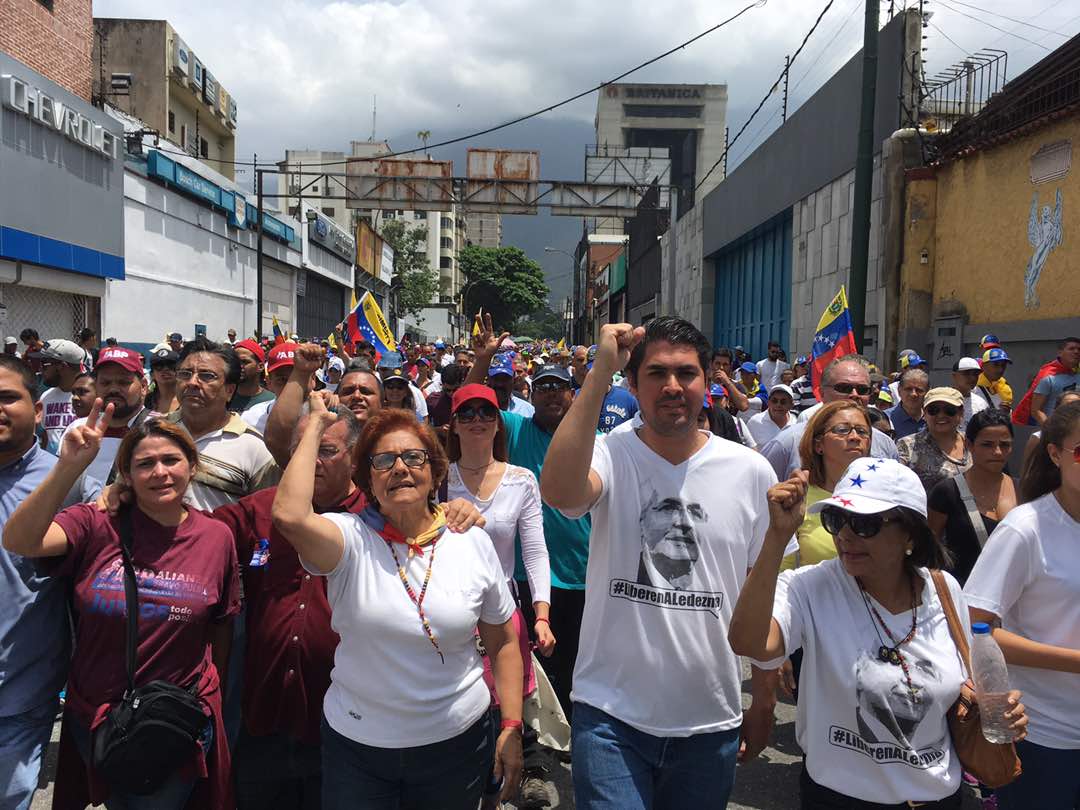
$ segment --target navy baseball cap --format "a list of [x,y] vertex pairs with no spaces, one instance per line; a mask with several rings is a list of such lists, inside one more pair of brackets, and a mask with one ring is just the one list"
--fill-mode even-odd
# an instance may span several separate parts
[[749,374],[757,374],[758,370],[755,364],[751,362],[746,362],[740,365],[740,370]]
[[569,371],[561,365],[553,364],[548,364],[540,367],[532,376],[534,385],[544,378],[554,378],[569,384],[571,381],[571,376]]

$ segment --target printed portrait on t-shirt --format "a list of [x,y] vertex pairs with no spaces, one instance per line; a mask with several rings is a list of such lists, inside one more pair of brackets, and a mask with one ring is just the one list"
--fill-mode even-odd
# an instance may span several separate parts
[[642,546],[637,580],[638,584],[661,588],[671,587],[677,590],[685,590],[691,587],[693,570],[699,558],[698,527],[706,523],[709,517],[700,503],[684,501],[677,497],[662,497],[654,491],[644,502],[640,518]]
[[893,741],[906,748],[913,748],[912,740],[920,724],[926,716],[934,701],[933,689],[927,688],[941,683],[941,675],[931,661],[906,656],[913,689],[909,688],[901,667],[864,652],[859,657],[855,665],[857,707],[856,711],[859,733],[866,741],[875,743]]

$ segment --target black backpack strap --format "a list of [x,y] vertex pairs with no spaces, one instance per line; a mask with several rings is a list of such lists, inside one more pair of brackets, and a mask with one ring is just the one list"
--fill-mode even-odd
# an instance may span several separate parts
[[126,636],[126,670],[129,693],[133,693],[135,688],[135,675],[137,667],[138,619],[138,597],[136,575],[133,562],[132,547],[133,536],[132,525],[132,511],[129,507],[122,509],[118,515],[118,526],[124,573],[125,604],[127,617]]

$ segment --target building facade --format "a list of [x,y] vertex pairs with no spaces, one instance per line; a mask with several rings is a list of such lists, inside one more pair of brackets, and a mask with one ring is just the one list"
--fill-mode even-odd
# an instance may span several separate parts
[[330,219],[340,228],[348,232],[354,231],[353,210],[347,208],[345,199],[331,199],[345,197],[344,179],[328,174],[318,175],[319,171],[335,173],[344,173],[346,153],[342,152],[315,150],[286,150],[286,159],[278,164],[277,189],[279,208],[295,218],[300,219],[302,205],[311,206]]
[[93,48],[94,96],[101,103],[106,102],[147,124],[180,151],[198,158],[229,180],[235,179],[237,102],[211,70],[165,20],[95,18]]
[[11,56],[40,75],[44,76],[85,101],[90,102],[92,89],[91,62],[93,31],[91,0],[6,0],[0,6],[0,51]]
[[303,338],[314,337],[324,338],[333,332],[335,326],[343,321],[348,313],[355,282],[354,265],[356,254],[355,237],[313,206],[305,202],[302,206],[302,280],[297,293],[297,330]]
[[480,247],[502,247],[502,227],[501,214],[493,212],[468,211],[465,216],[467,236],[467,244]]
[[80,85],[82,73],[70,63],[44,65],[53,75],[46,76],[0,50],[0,294],[0,331],[17,336],[23,328],[35,328],[42,338],[71,338],[85,325],[100,330],[100,309],[108,279],[120,281],[125,277],[123,126],[66,87]]

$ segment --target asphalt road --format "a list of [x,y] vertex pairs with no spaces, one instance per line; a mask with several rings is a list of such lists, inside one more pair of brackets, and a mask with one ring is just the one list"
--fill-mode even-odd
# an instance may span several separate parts
[[[770,745],[752,762],[738,767],[734,790],[728,806],[728,810],[799,810],[799,775],[801,768],[801,752],[795,741],[795,706],[782,701],[776,709],[776,724]],[[552,809],[566,810],[574,808],[570,766],[552,757],[549,763],[549,791],[553,797]],[[55,771],[55,753],[59,732],[59,724],[55,726],[46,769],[49,784],[35,795],[31,810],[47,810],[51,807],[52,777]],[[964,810],[978,810],[981,803],[970,794],[965,794]],[[748,669],[744,666],[745,675],[743,698],[744,706],[749,706],[749,688]]]

